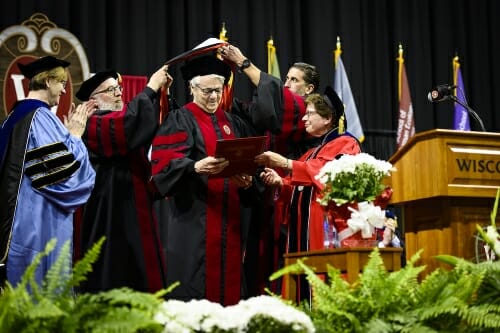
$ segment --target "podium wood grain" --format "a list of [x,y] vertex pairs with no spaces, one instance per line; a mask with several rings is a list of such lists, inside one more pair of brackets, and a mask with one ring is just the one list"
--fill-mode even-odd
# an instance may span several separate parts
[[439,267],[448,268],[448,266],[437,261],[433,256],[447,254],[471,260],[475,258],[475,242],[476,225],[485,226],[490,224],[490,214],[492,210],[497,189],[500,185],[500,133],[494,133],[459,131],[437,129],[418,134],[410,139],[407,144],[392,156],[389,160],[397,169],[387,181],[394,191],[390,202],[402,208],[401,224],[405,237],[406,255],[408,259],[420,249],[424,249],[419,264],[427,265],[425,275]]

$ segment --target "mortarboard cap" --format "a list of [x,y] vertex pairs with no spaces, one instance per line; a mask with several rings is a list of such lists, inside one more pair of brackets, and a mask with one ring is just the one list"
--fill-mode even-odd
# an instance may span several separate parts
[[75,93],[76,97],[82,101],[88,101],[91,95],[100,84],[109,78],[119,79],[118,80],[121,84],[121,78],[119,74],[114,70],[107,70],[105,71],[97,72],[97,73],[85,81],[81,84],[80,88],[76,94]]
[[339,129],[339,133],[343,133],[347,127],[347,122],[345,118],[344,105],[340,98],[331,86],[327,86],[325,89],[324,99],[327,104],[333,109],[333,115],[337,122]]
[[45,56],[31,62],[27,64],[18,63],[17,65],[21,72],[26,78],[31,79],[38,74],[58,67],[67,68],[70,64],[69,62],[56,58],[52,56]]
[[176,56],[173,58],[168,60],[164,65],[171,65],[182,61],[186,61],[190,59],[215,50],[220,47],[227,44],[227,42],[212,37],[207,39],[192,49]]
[[182,75],[185,80],[190,80],[194,77],[199,75],[202,76],[211,74],[215,74],[220,75],[224,77],[226,84],[229,79],[231,74],[231,70],[230,66],[223,61],[214,56],[208,55],[204,55],[190,60],[184,65],[181,68]]
[[338,95],[336,93],[331,86],[327,86],[325,89],[325,93],[324,98],[328,105],[333,109],[335,118],[339,118],[344,112],[344,106]]

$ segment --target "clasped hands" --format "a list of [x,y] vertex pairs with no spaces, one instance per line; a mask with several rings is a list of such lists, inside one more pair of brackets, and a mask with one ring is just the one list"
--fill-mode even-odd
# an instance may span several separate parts
[[[282,185],[282,179],[276,171],[271,168],[280,167],[288,170],[288,160],[281,155],[270,151],[267,151],[255,157],[254,162],[259,165],[265,166],[264,171],[259,175],[263,180],[266,185]],[[196,173],[206,175],[215,175],[221,172],[229,165],[229,161],[222,157],[218,158],[212,156],[208,156],[194,163],[194,168]],[[229,178],[239,187],[247,188],[252,185],[253,177],[246,174],[239,174]]]
[[265,184],[270,186],[275,185],[282,186],[283,182],[281,177],[273,168],[279,167],[287,169],[288,167],[288,160],[280,154],[269,151],[268,151],[256,156],[254,160],[258,165],[265,166],[264,171],[259,175]]

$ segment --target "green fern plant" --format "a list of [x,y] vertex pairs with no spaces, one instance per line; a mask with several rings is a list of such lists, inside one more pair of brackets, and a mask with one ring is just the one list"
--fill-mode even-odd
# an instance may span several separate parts
[[500,189],[498,187],[495,200],[493,208],[490,214],[490,226],[487,227],[486,230],[480,225],[476,225],[477,230],[480,236],[491,248],[495,252],[496,256],[500,256],[500,238],[499,231],[496,225],[496,220],[497,212],[500,196]]
[[405,332],[497,332],[500,328],[500,315],[498,301],[500,297],[500,290],[493,287],[486,288],[486,281],[500,277],[499,270],[491,266],[487,269],[481,265],[471,266],[471,263],[460,263],[451,271],[437,270],[428,275],[420,283],[418,278],[425,266],[414,266],[420,256],[421,251],[414,255],[403,269],[393,272],[387,272],[384,266],[379,251],[376,247],[371,254],[369,261],[355,283],[350,284],[343,279],[337,269],[328,266],[328,278],[326,282],[319,278],[313,269],[299,259],[296,264],[286,267],[272,275],[271,280],[290,273],[301,273],[305,274],[312,288],[312,304],[302,303],[297,306],[303,310],[311,317],[318,332],[368,332],[372,333]]
[[49,270],[41,286],[37,285],[34,278],[36,269],[42,258],[52,251],[55,246],[55,240],[50,241],[43,252],[36,256],[32,264],[28,267],[19,284],[15,287],[7,283],[4,291],[0,296],[0,332],[49,332],[53,333],[62,332],[162,332],[162,326],[154,320],[154,316],[162,301],[162,297],[176,286],[176,284],[155,294],[142,293],[125,288],[107,291],[96,294],[74,294],[73,289],[81,283],[92,269],[92,265],[98,258],[104,239],[103,237],[90,248],[84,258],[75,264],[70,273],[67,268],[70,262],[70,242],[65,243],[56,262]]

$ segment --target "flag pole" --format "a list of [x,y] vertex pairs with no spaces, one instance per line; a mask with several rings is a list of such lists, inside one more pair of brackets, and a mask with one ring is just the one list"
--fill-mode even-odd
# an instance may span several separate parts
[[271,61],[273,54],[274,48],[274,44],[272,36],[272,34],[267,42],[268,57],[267,58],[268,65],[267,68],[268,68],[267,72],[270,74],[272,71],[272,66]]
[[460,67],[459,58],[457,54],[453,57],[452,63],[453,75],[453,85],[455,86],[454,91],[454,95],[457,96],[457,89],[458,75],[458,71]]
[[337,63],[338,59],[340,56],[342,52],[341,47],[340,37],[338,36],[337,35],[336,48],[334,51],[334,64],[335,68],[337,67]]
[[[220,102],[221,106],[225,111],[229,111],[231,107],[232,103],[233,95],[233,85],[234,75],[232,70],[231,74],[223,89],[223,94]],[[226,42],[228,42],[227,30],[226,27],[225,22],[222,22],[221,30],[220,31],[219,36],[219,40]],[[219,59],[223,60],[221,54],[216,54]]]
[[219,39],[226,42],[228,41],[228,37],[226,36],[227,32],[225,24],[225,22],[222,22],[222,25],[221,30],[219,34]]
[[401,43],[399,43],[398,52],[398,57],[397,59],[399,64],[398,73],[398,100],[401,100],[402,84],[401,80],[402,70],[404,62],[403,53],[403,48]]

